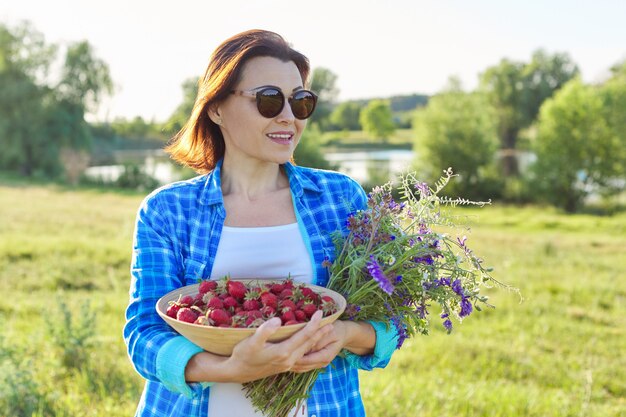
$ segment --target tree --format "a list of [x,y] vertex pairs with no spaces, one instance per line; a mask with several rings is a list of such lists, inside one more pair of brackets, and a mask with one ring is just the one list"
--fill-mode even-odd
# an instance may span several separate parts
[[533,145],[537,160],[533,167],[535,189],[544,199],[568,212],[574,212],[579,209],[590,192],[600,192],[612,189],[614,180],[623,173],[624,155],[624,142],[617,137],[607,120],[607,112],[603,98],[603,92],[596,88],[585,85],[577,78],[568,83],[551,99],[547,100],[541,108],[538,122],[537,137]]
[[172,135],[178,132],[184,126],[191,114],[196,99],[198,88],[198,77],[190,77],[183,82],[181,86],[183,93],[183,100],[176,109],[165,124],[164,129],[168,134]]
[[508,176],[517,176],[519,172],[515,153],[517,146],[517,141],[520,130],[531,125],[535,119],[542,103],[569,80],[578,74],[578,69],[567,54],[558,54],[550,55],[541,49],[534,52],[530,63],[517,62],[504,59],[497,65],[487,69],[480,77],[481,90],[486,93],[490,103],[496,110],[496,115],[498,122],[498,133],[500,140],[500,146],[503,151],[503,175]]
[[47,45],[43,36],[27,23],[12,29],[0,24],[0,138],[3,142],[3,152],[0,158],[0,166],[7,169],[16,170],[27,176],[35,174],[54,176],[63,171],[60,159],[60,149],[88,150],[91,144],[90,130],[84,119],[86,109],[94,109],[103,94],[111,93],[112,84],[106,64],[95,57],[89,44],[85,41],[69,45],[59,82],[53,83],[47,79],[48,68],[58,49],[55,45]]
[[293,156],[295,162],[299,165],[316,168],[325,169],[331,169],[333,168],[329,162],[325,159],[323,154],[321,151],[321,133],[318,125],[312,125],[307,127],[303,133],[297,146]]
[[362,107],[361,105],[355,102],[351,102],[347,101],[340,104],[334,109],[330,115],[330,122],[339,129],[346,130],[360,130],[361,128],[359,118]]
[[309,120],[312,123],[316,123],[323,129],[327,127],[328,123],[328,119],[338,95],[339,91],[336,86],[337,76],[331,70],[320,67],[314,69],[311,76],[311,90],[318,95],[318,102],[315,111]]
[[442,170],[451,167],[455,173],[459,174],[459,181],[451,182],[449,191],[454,194],[474,199],[489,199],[497,196],[500,186],[495,173],[495,155],[498,145],[497,131],[495,121],[486,98],[480,93],[465,93],[458,89],[454,88],[431,98],[427,107],[417,111],[414,126],[416,138],[415,146],[416,159],[415,168],[427,182],[433,183],[441,176]]
[[45,136],[47,109],[51,107],[44,105],[49,94],[49,90],[45,85],[41,85],[41,80],[47,73],[56,49],[45,44],[44,36],[32,28],[30,24],[24,23],[12,29],[0,23],[0,141],[2,148],[0,155],[0,167],[20,172],[25,175],[32,175],[38,165],[45,173],[55,173],[58,167],[57,161],[58,155],[51,149]]
[[61,99],[66,100],[82,108],[84,112],[96,110],[97,106],[103,97],[113,92],[113,85],[108,66],[104,61],[96,57],[92,47],[87,41],[80,41],[69,45],[67,49],[61,79],[56,88],[58,94]]
[[364,109],[363,108],[360,114],[360,122],[366,132],[371,135],[384,141],[385,141],[395,132],[395,127],[389,102],[384,100],[371,100]]

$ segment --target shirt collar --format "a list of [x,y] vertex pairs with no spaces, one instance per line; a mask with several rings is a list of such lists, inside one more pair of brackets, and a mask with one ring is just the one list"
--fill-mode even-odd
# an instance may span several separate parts
[[[220,159],[213,170],[207,176],[205,186],[202,196],[200,198],[200,202],[208,205],[219,204],[223,204],[223,198],[221,186],[221,171],[223,160]],[[307,176],[303,175],[300,169],[290,162],[286,162],[283,166],[288,177],[291,190],[294,196],[299,197],[303,196],[304,190],[321,193],[321,189]]]

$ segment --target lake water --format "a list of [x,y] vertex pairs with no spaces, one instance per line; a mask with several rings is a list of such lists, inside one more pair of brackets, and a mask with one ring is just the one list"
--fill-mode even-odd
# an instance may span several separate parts
[[[388,150],[365,150],[335,151],[325,152],[324,156],[332,164],[337,167],[338,171],[345,173],[361,183],[383,183],[403,172],[409,168],[414,155],[412,150],[405,150],[392,149]],[[120,165],[97,166],[89,167],[85,173],[88,177],[106,182],[114,182],[124,171],[124,163],[141,164],[147,174],[155,178],[163,184],[182,179],[180,171],[174,165],[163,151],[121,151],[116,154],[116,160],[120,162]]]

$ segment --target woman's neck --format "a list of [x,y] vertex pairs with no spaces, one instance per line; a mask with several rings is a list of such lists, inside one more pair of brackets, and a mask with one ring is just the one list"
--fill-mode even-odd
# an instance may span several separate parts
[[222,167],[221,174],[222,192],[224,196],[233,195],[239,195],[245,197],[250,200],[254,200],[265,195],[269,194],[288,187],[289,185],[286,175],[277,163],[255,163],[251,161],[244,163],[236,163],[225,158]]

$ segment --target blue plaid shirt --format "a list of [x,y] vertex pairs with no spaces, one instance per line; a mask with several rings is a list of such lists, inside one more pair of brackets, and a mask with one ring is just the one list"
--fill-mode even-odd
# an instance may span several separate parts
[[[211,173],[163,187],[146,197],[138,212],[135,232],[131,270],[130,302],[127,309],[124,336],[130,358],[137,372],[147,381],[135,416],[156,416],[207,417],[211,383],[187,383],[184,379],[184,369],[190,358],[203,350],[174,331],[157,315],[155,308],[156,301],[168,292],[210,276],[226,214],[224,208],[220,177],[221,161]],[[362,188],[352,179],[339,173],[298,167],[288,163],[284,165],[289,181],[297,221],[314,266],[313,284],[326,286],[329,274],[322,264],[325,259],[334,260],[334,246],[330,235],[337,230],[345,231],[345,220],[350,213],[366,207],[366,196]],[[338,357],[321,374],[313,387],[307,403],[309,415],[318,417],[361,416],[365,414],[359,390],[358,369],[369,370],[387,365],[395,348],[397,335],[394,329],[383,323],[372,322],[377,338],[374,354],[365,356],[350,354],[345,358]]]

